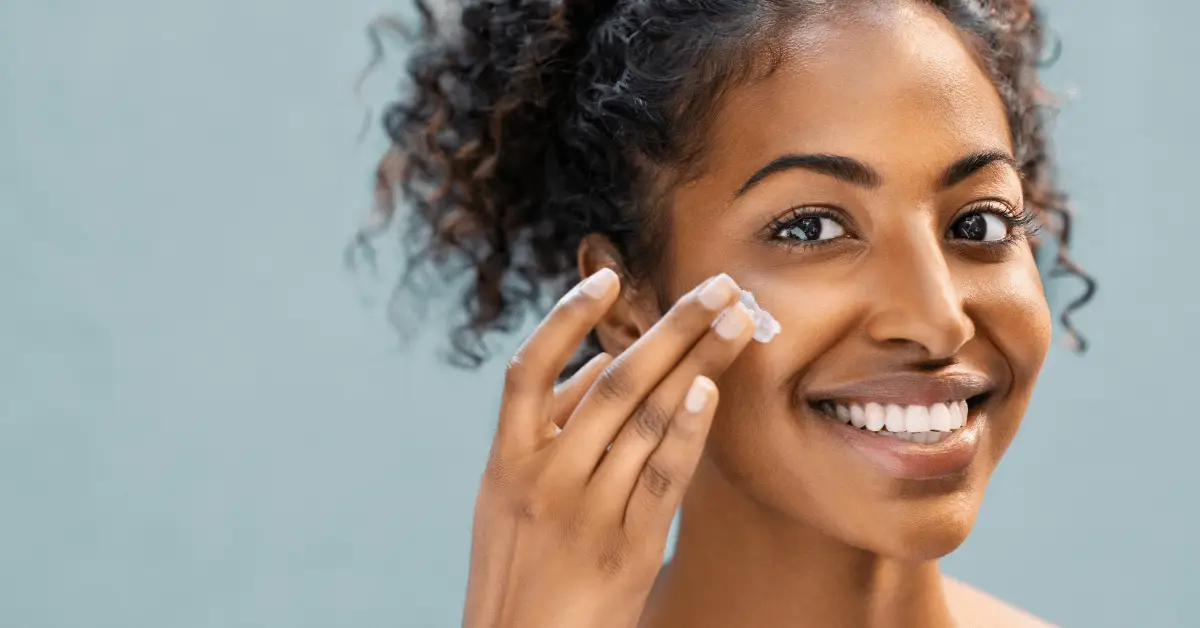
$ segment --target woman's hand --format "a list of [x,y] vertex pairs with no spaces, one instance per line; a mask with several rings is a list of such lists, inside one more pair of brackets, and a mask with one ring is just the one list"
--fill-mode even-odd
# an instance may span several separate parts
[[616,359],[601,354],[556,390],[555,381],[578,346],[618,298],[618,278],[611,270],[601,270],[565,295],[509,364],[497,433],[477,500],[464,625],[468,628],[630,628],[635,626],[661,564],[671,521],[700,457],[718,400],[714,381],[747,345],[753,334],[751,314],[738,302],[739,288],[729,276],[717,276],[683,297],[658,323]]

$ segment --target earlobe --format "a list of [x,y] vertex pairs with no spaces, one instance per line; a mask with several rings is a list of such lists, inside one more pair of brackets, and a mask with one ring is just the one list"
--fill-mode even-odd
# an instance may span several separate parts
[[620,253],[607,237],[592,233],[581,241],[577,254],[577,262],[581,279],[587,277],[604,268],[609,268],[615,271],[621,279],[621,295],[595,329],[596,334],[603,350],[613,356],[617,356],[639,339],[653,324],[657,317],[649,315],[637,283],[630,277]]

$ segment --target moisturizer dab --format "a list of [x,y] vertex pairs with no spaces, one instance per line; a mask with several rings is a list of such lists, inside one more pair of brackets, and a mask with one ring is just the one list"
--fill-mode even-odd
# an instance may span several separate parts
[[753,339],[761,343],[769,343],[781,330],[781,325],[772,315],[760,307],[751,292],[742,289],[740,301],[752,314],[755,324],[755,331]]

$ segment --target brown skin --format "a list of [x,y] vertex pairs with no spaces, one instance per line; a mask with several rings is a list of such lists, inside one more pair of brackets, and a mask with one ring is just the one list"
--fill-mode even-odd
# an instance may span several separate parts
[[[775,73],[731,91],[711,129],[712,147],[700,178],[674,189],[669,211],[670,263],[663,282],[675,306],[663,315],[652,290],[630,278],[595,297],[574,289],[549,316],[510,366],[497,438],[477,503],[465,626],[608,628],[770,626],[871,627],[1034,626],[1042,623],[940,575],[936,560],[962,543],[974,523],[987,481],[1016,432],[1050,343],[1050,318],[1029,244],[1017,229],[1011,244],[968,242],[951,235],[963,215],[1003,204],[1019,209],[1023,203],[1019,176],[1009,165],[996,161],[949,188],[941,185],[947,168],[968,154],[1013,150],[1001,101],[967,46],[939,15],[918,6],[873,7],[797,31]],[[979,452],[963,471],[933,480],[896,479],[870,464],[834,433],[833,422],[809,408],[807,392],[899,372],[936,373],[953,370],[986,375],[992,384]],[[710,324],[737,296],[730,281],[715,310],[697,298],[707,278],[727,272],[781,322],[784,332],[769,345],[750,344],[748,327],[722,340]],[[853,157],[879,173],[879,186],[869,189],[809,171],[793,169],[770,176],[741,196],[734,195],[752,173],[781,154],[816,153]],[[763,236],[772,220],[797,207],[830,207],[846,235],[806,247]],[[573,350],[594,325],[608,354],[556,390],[552,384]],[[579,250],[582,274],[622,265],[602,239],[590,238]],[[658,567],[671,515],[682,499],[683,519],[674,563],[660,574]],[[694,382],[704,408],[690,411],[683,401]],[[749,319],[735,306],[725,317]]]
[[[1027,239],[996,247],[947,238],[954,220],[983,199],[996,198],[1018,208],[1024,203],[1018,173],[997,161],[951,189],[940,186],[945,169],[959,159],[982,150],[1013,150],[1004,109],[994,87],[952,27],[933,11],[905,4],[798,31],[781,68],[733,92],[716,120],[707,170],[695,183],[676,189],[670,214],[672,294],[717,272],[728,272],[780,321],[784,332],[770,345],[753,344],[718,382],[723,400],[703,459],[686,499],[676,558],[653,599],[645,626],[779,625],[802,620],[821,626],[950,626],[935,560],[961,545],[973,525],[987,482],[1021,422],[1050,342],[1050,315]],[[899,370],[962,369],[987,375],[998,387],[985,408],[989,421],[979,453],[963,474],[936,481],[898,480],[883,474],[844,444],[803,400],[806,390],[830,387]],[[733,193],[764,164],[784,154],[830,154],[854,157],[882,175],[878,189],[867,189],[801,168],[774,174],[736,200]],[[772,219],[797,205],[840,209],[848,237],[805,249],[756,237]],[[618,335],[605,333],[606,327],[627,328],[631,323],[613,316],[600,327],[605,349],[617,355],[623,349]]]

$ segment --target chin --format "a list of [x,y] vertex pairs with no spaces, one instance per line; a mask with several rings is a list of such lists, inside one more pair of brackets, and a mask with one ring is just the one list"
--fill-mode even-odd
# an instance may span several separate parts
[[770,407],[736,404],[739,416],[715,423],[708,454],[734,490],[785,519],[810,529],[843,545],[904,562],[933,561],[954,551],[966,540],[976,521],[988,480],[1011,430],[1006,429],[1010,413],[1000,397],[966,393],[962,427],[936,443],[926,444],[894,440],[889,436],[866,434],[829,416],[819,403],[796,405],[782,403]]
[[922,562],[940,559],[959,548],[965,541],[973,528],[978,511],[976,500],[970,495],[945,495],[933,504],[914,504],[907,507],[893,519],[879,519],[862,539],[843,539],[850,544],[879,555],[906,562]]
[[930,480],[905,480],[840,482],[807,488],[804,499],[790,500],[777,504],[777,509],[785,511],[787,518],[815,528],[844,545],[903,562],[921,562],[940,559],[959,548],[969,536],[977,519],[988,474],[985,469],[974,467],[956,476]]

